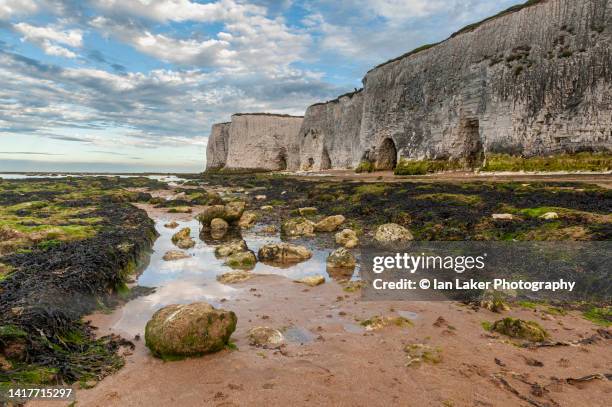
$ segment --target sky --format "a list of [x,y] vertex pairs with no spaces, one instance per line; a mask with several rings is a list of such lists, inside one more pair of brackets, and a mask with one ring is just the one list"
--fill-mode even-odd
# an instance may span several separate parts
[[198,172],[204,170],[206,144],[212,123],[228,121],[235,112],[268,112],[302,115],[308,106],[361,87],[361,79],[371,67],[427,43],[443,40],[458,29],[516,4],[519,0],[228,0],[206,1],[184,0],[0,0],[0,171],[174,172]]

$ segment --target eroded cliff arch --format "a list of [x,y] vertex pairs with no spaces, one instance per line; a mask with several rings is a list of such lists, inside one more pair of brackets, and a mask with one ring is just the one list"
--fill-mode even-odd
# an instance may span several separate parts
[[394,141],[390,138],[385,138],[377,149],[376,153],[376,157],[375,168],[378,170],[392,170],[396,167],[397,163],[397,149]]

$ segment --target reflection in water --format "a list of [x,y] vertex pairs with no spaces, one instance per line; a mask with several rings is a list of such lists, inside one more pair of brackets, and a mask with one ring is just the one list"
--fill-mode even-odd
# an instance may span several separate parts
[[[143,334],[145,325],[155,311],[167,305],[179,303],[187,303],[205,301],[219,307],[221,299],[230,299],[238,294],[243,289],[221,284],[216,281],[216,276],[231,270],[223,265],[224,260],[215,258],[214,250],[222,241],[212,239],[209,232],[202,229],[198,221],[179,222],[179,228],[169,229],[163,226],[169,219],[156,219],[156,228],[160,235],[154,244],[153,251],[148,265],[136,281],[139,286],[156,287],[155,293],[131,301],[124,306],[121,319],[115,324],[114,329],[130,335]],[[286,268],[281,268],[258,262],[253,273],[282,275],[290,279],[298,279],[311,275],[321,274],[326,275],[326,260],[329,250],[320,250],[314,249],[312,259]],[[165,253],[176,248],[171,241],[173,233],[185,227],[191,228],[191,236],[197,242],[195,247],[187,251],[189,258],[166,262],[162,258]],[[240,232],[232,229],[225,241],[243,238],[250,249],[256,253],[265,244],[281,242],[278,236],[264,236],[257,234],[252,230],[247,232],[241,237]],[[296,342],[309,342],[313,333],[297,328],[290,328],[289,336],[294,337]],[[343,279],[350,278],[350,275],[342,274]],[[339,276],[330,276],[335,279]]]

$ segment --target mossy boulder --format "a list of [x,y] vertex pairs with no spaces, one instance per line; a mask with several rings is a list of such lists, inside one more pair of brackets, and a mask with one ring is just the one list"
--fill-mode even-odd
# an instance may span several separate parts
[[244,251],[240,252],[234,253],[227,258],[225,264],[230,267],[234,269],[246,270],[250,270],[254,268],[256,264],[257,260],[255,254],[251,251]]
[[216,240],[220,240],[225,236],[229,229],[229,225],[224,219],[218,218],[214,218],[210,224],[210,233],[212,238]]
[[225,205],[224,210],[224,219],[229,222],[237,222],[242,216],[245,210],[246,204],[242,201],[234,201]]
[[282,333],[278,330],[273,328],[267,327],[255,327],[250,329],[247,333],[250,345],[260,347],[264,347],[275,346],[280,345],[284,341],[284,337]]
[[385,243],[406,242],[414,240],[412,233],[407,229],[397,224],[393,223],[387,223],[379,226],[376,230],[374,238],[377,242]]
[[306,217],[313,216],[317,214],[318,210],[316,207],[302,207],[304,208],[299,208],[298,211],[299,215],[302,216]]
[[355,247],[359,244],[359,240],[356,232],[350,229],[344,229],[336,234],[335,239],[336,243],[350,249]]
[[261,247],[258,253],[258,257],[260,261],[265,262],[283,264],[289,264],[298,263],[310,259],[312,256],[312,252],[307,248],[303,246],[286,243],[280,243],[276,244],[267,244]]
[[225,213],[225,209],[224,205],[210,205],[204,207],[202,211],[197,218],[204,226],[209,226],[213,219],[218,218],[224,219]]
[[339,226],[347,219],[342,215],[335,215],[324,218],[315,224],[315,232],[332,232],[338,229]]
[[187,249],[191,248],[195,246],[195,241],[190,237],[191,229],[189,228],[183,228],[178,232],[173,235],[171,240],[176,246],[182,249]]
[[321,275],[316,275],[314,276],[308,276],[301,279],[295,280],[294,281],[294,282],[303,284],[307,285],[311,287],[314,287],[325,283],[325,277]]
[[356,265],[356,260],[352,253],[345,248],[340,248],[333,251],[328,257],[326,261],[327,266],[328,270],[329,268],[354,269]]
[[221,309],[216,309],[209,304],[202,302],[185,305],[169,305],[156,312],[146,326],[145,331],[145,344],[155,356],[166,358],[196,356],[214,352],[224,349],[236,327],[237,318],[234,312]]
[[246,229],[252,227],[255,223],[257,219],[257,216],[255,212],[249,211],[245,211],[238,222],[238,225],[242,228]]
[[441,349],[438,347],[434,347],[430,345],[418,343],[414,343],[406,346],[404,350],[407,359],[406,366],[417,366],[422,363],[437,364],[442,361]]
[[508,317],[494,322],[491,326],[491,331],[497,332],[501,334],[506,335],[513,338],[524,339],[534,342],[541,342],[547,339],[549,335],[546,330],[537,323],[533,321],[529,321]]
[[236,240],[231,242],[221,245],[215,248],[215,257],[221,258],[228,257],[236,253],[247,251],[248,249],[246,242],[243,240]]
[[174,229],[178,227],[179,225],[176,221],[172,221],[172,222],[166,224],[163,226],[170,229]]
[[172,261],[184,259],[190,257],[188,254],[183,251],[179,250],[170,250],[164,254],[163,259],[165,261]]
[[231,272],[225,273],[217,276],[217,281],[223,284],[233,284],[243,282],[248,280],[252,278],[254,274],[244,270],[237,270]]
[[314,235],[315,223],[303,217],[299,217],[290,219],[282,223],[281,228],[281,232],[284,236],[289,237],[312,236]]

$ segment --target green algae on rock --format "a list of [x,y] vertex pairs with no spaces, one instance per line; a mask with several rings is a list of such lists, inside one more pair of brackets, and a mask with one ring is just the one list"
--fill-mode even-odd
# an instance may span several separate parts
[[237,318],[234,312],[221,309],[216,309],[209,304],[201,302],[187,305],[168,305],[155,313],[145,327],[145,343],[154,355],[163,358],[168,358],[197,356],[222,350],[228,345],[230,337],[236,328]]

